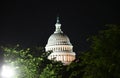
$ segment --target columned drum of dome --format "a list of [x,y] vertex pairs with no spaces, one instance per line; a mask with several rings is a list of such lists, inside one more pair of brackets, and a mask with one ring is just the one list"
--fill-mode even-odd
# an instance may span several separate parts
[[61,61],[64,65],[68,65],[73,61],[75,60],[75,55],[76,55],[74,51],[73,53],[73,48],[72,44],[71,44],[69,39],[67,35],[65,35],[61,29],[61,25],[59,21],[59,17],[57,17],[57,21],[55,25],[56,27],[55,31],[49,38],[47,44],[45,48],[46,52],[48,51],[52,51],[52,52],[48,57],[49,60]]

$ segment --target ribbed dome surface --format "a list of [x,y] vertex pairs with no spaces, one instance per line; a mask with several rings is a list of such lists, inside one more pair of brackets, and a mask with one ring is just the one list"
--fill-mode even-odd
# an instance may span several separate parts
[[59,17],[57,17],[57,21],[55,25],[56,27],[55,31],[54,32],[49,38],[47,44],[45,48],[46,52],[48,51],[52,51],[52,52],[48,57],[48,59],[53,60],[53,59],[57,61],[61,61],[63,64],[64,65],[69,65],[74,59],[75,61],[75,55],[76,55],[74,51],[73,53],[73,48],[72,44],[71,44],[69,39],[67,35],[65,35],[61,29],[61,25],[59,21]]
[[63,33],[55,33],[53,34],[49,37],[48,42],[46,46],[50,46],[61,45],[71,45],[69,38]]

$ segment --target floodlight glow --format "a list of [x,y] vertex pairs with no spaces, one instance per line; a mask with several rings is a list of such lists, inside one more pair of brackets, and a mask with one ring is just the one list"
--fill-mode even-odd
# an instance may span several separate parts
[[4,65],[2,66],[2,70],[1,74],[2,78],[13,78],[13,77],[15,73],[14,68],[10,66]]

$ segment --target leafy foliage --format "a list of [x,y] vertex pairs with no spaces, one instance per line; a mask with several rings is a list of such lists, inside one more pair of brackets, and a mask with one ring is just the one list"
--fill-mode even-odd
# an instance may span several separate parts
[[58,77],[60,78],[61,76],[60,71],[62,68],[62,63],[60,62],[51,61],[47,59],[48,55],[52,52],[41,52],[41,55],[38,55],[38,52],[37,55],[34,55],[34,51],[40,52],[38,51],[42,51],[44,50],[40,50],[43,48],[38,48],[38,46],[36,50],[35,48],[31,50],[30,48],[25,49],[21,49],[19,45],[17,45],[13,47],[3,47],[2,45],[2,49],[4,53],[3,52],[4,56],[4,63],[7,64],[14,66],[16,69],[16,73],[17,71],[15,78],[47,78],[49,77],[54,78]]
[[112,25],[108,25],[109,29],[101,31],[100,31],[99,35],[95,36],[92,37],[92,42],[91,49],[84,53],[81,57],[82,61],[83,60],[81,63],[84,67],[85,65],[84,72],[83,78],[120,78],[120,69],[119,71],[120,67],[120,60],[119,62],[120,56],[120,50],[119,48],[120,44],[119,39],[120,41],[120,26]]
[[61,63],[56,62],[56,64],[53,60],[54,63],[50,64],[47,64],[47,65],[44,69],[42,73],[40,74],[40,78],[62,78],[62,76],[61,72],[63,67]]
[[30,54],[30,48],[24,49],[26,50],[21,50],[19,49],[19,45],[15,46],[14,48],[6,47],[2,47],[4,54],[4,63],[13,65],[16,69],[17,75],[16,73],[16,78],[38,78],[39,74],[38,76],[39,71],[38,73],[39,65],[43,59],[40,57],[32,57],[34,56]]

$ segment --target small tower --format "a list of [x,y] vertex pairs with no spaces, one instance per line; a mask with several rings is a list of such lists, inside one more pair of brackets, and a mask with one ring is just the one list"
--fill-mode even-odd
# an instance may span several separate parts
[[45,48],[46,52],[48,51],[52,51],[52,52],[48,57],[49,60],[61,61],[64,65],[68,65],[73,61],[75,60],[75,55],[76,55],[74,51],[73,53],[73,48],[72,44],[71,44],[69,39],[67,35],[65,35],[61,29],[61,25],[59,19],[59,17],[57,17],[57,21],[55,25],[56,28],[54,32],[49,38],[47,44]]

